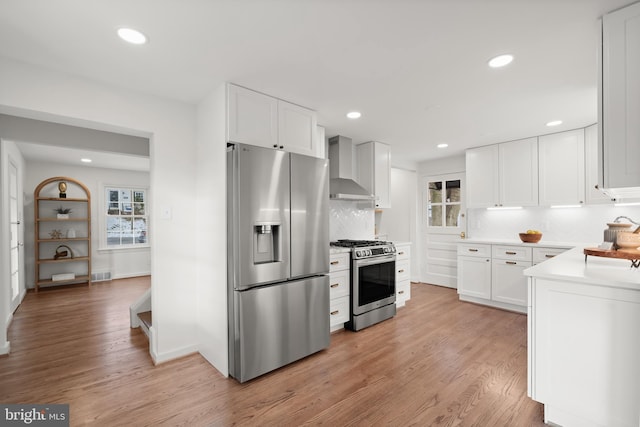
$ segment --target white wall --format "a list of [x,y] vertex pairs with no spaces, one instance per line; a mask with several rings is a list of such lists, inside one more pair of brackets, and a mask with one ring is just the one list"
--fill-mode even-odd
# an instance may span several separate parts
[[34,198],[33,191],[43,180],[56,176],[67,176],[75,179],[87,186],[91,194],[92,263],[92,272],[111,272],[113,279],[146,275],[151,274],[150,248],[144,248],[117,250],[101,249],[99,245],[99,237],[102,229],[105,225],[101,210],[103,197],[102,190],[103,185],[115,185],[145,187],[149,187],[149,172],[142,172],[57,164],[46,162],[27,161],[25,172],[25,231],[26,235],[25,244],[25,253],[27,286],[33,288],[35,283],[34,270]]
[[[0,113],[66,123],[85,127],[150,137],[151,165],[150,183],[152,212],[168,212],[165,217],[155,216],[151,217],[150,238],[153,242],[151,254],[153,326],[158,338],[150,353],[158,363],[197,351],[197,339],[195,330],[197,258],[193,255],[196,244],[195,198],[196,194],[196,110],[194,106],[128,91],[0,57]],[[221,185],[212,187],[211,191],[222,200],[225,188]]]
[[[9,156],[15,162],[18,170],[18,201],[19,219],[24,222],[23,200],[24,172],[24,160],[15,143],[3,140],[0,143],[0,198],[1,202],[0,213],[0,270],[1,274],[0,279],[0,354],[7,354],[10,349],[10,344],[7,340],[7,330],[13,314],[11,308],[11,298],[10,239],[10,207],[7,202],[9,198]],[[26,292],[25,281],[21,274],[20,287],[20,301]],[[24,246],[20,255],[20,269],[24,272]],[[23,235],[19,237],[20,241],[24,239]]]
[[411,253],[411,281],[419,281],[419,271],[417,242],[418,238],[417,231],[418,227],[417,220],[418,199],[417,186],[417,173],[414,171],[396,168],[391,168],[390,182],[391,204],[391,208],[383,209],[382,212],[376,213],[376,221],[379,235],[384,239],[396,242],[412,242]]
[[228,377],[229,367],[228,361],[227,300],[226,267],[227,258],[226,233],[226,184],[225,87],[221,86],[205,98],[198,106],[197,146],[198,172],[197,203],[197,237],[194,255],[197,265],[197,332],[200,353],[224,375]]

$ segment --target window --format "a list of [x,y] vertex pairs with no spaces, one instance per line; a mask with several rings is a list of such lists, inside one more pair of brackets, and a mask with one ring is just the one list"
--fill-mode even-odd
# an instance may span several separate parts
[[455,228],[460,227],[461,205],[461,181],[458,179],[447,180],[447,179],[428,180],[428,192],[426,214],[427,212],[427,227],[434,227]]
[[147,230],[148,220],[146,189],[136,188],[110,187],[106,187],[105,192],[105,210],[104,214],[106,218],[103,244],[106,240],[106,247],[110,249],[141,246],[148,246]]

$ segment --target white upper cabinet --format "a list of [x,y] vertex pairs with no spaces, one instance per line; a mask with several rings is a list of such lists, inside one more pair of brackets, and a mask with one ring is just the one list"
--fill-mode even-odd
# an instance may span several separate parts
[[317,153],[320,143],[316,143],[317,127],[317,118],[315,112],[306,108],[280,100],[278,100],[278,126],[279,146],[287,151],[294,152],[301,154],[318,157],[323,157],[324,149]]
[[537,138],[526,139],[471,149],[466,151],[467,201],[468,207],[473,208],[508,206],[536,206],[538,202],[538,155]]
[[500,202],[501,206],[534,206],[538,205],[538,142],[536,137],[499,144],[500,192]]
[[306,108],[257,92],[238,86],[227,84],[227,141],[285,150],[291,152],[318,157],[324,157],[324,144],[317,140],[317,117],[315,112]]
[[603,174],[601,184],[606,188],[640,187],[640,119],[640,46],[640,2],[631,5],[603,16],[602,23],[602,85],[601,89],[600,116],[602,143]]
[[274,148],[278,146],[278,99],[247,89],[233,85],[228,85],[227,141]]
[[368,142],[357,146],[358,172],[358,183],[377,197],[375,203],[376,208],[391,208],[390,195],[390,174],[391,170],[390,151],[390,147],[386,144],[378,142]]
[[466,151],[466,178],[467,186],[466,195],[468,208],[483,208],[497,206],[499,205],[499,183],[498,148],[497,144],[488,146],[470,149]]
[[576,205],[585,203],[585,156],[584,129],[569,131],[539,137],[539,202],[541,206],[562,205]]
[[603,192],[595,187],[598,185],[598,169],[600,166],[598,159],[598,125],[595,124],[584,129],[585,135],[585,180],[586,202],[588,204],[593,204],[612,203],[611,198],[603,193]]

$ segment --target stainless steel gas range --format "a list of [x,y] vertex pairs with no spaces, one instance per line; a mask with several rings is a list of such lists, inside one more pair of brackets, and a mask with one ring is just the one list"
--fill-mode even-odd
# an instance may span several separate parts
[[345,324],[346,328],[357,331],[392,317],[396,314],[396,294],[395,271],[396,251],[393,243],[374,240],[339,240],[330,244],[334,246],[346,247],[351,249],[350,321]]

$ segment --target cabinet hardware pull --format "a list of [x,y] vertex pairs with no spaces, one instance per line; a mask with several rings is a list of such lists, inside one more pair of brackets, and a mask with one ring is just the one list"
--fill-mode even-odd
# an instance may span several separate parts
[[404,271],[404,269],[402,269],[397,272],[399,273],[403,273]]
[[340,263],[339,261],[333,261],[329,264],[334,265],[336,265]]
[[332,288],[335,288],[339,286],[339,283],[336,283],[329,286]]
[[405,253],[403,252],[398,252],[398,255],[402,255]]
[[468,249],[469,252],[478,252],[478,249]]
[[398,292],[398,294],[402,294],[405,292],[402,290]]
[[506,261],[506,264],[515,265],[517,264],[517,262],[511,261]]
[[335,310],[337,311],[333,311],[329,314],[334,315],[335,315],[339,313],[339,310]]
[[505,254],[510,255],[515,255],[518,253],[510,251],[506,251]]
[[552,258],[556,255],[547,254],[544,256],[547,258]]
[[273,148],[278,148],[278,146],[279,145],[275,144],[274,143]]

